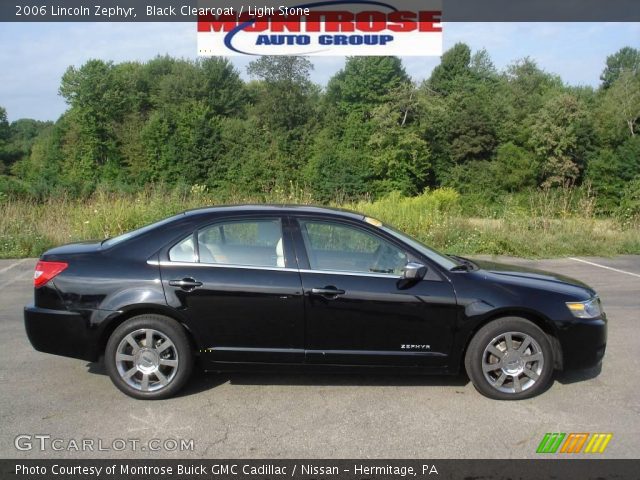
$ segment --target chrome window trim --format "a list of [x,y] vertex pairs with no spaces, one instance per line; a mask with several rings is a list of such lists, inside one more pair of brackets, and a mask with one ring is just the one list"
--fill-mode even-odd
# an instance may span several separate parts
[[321,274],[336,275],[359,276],[366,277],[398,279],[402,278],[401,276],[392,274],[377,273],[359,272],[340,271],[332,270],[322,270],[304,269],[299,270],[300,273]]
[[275,271],[281,271],[298,272],[298,269],[282,267],[255,266],[249,265],[223,264],[202,263],[190,262],[162,261],[152,260],[148,260],[147,264],[155,266],[170,266],[193,267],[203,268],[204,267],[225,268],[258,270]]
[[200,267],[198,268],[206,267],[221,268],[244,269],[271,271],[282,272],[282,271],[314,274],[341,275],[380,278],[401,279],[402,276],[391,274],[341,271],[325,270],[297,269],[293,268],[279,267],[254,266],[248,265],[224,264],[199,263],[191,262],[160,261],[151,259],[147,261],[147,265],[158,266]]

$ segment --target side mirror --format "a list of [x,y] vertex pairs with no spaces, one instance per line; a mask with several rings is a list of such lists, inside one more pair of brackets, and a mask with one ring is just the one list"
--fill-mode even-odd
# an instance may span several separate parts
[[410,262],[403,268],[403,280],[410,282],[417,281],[423,279],[427,272],[427,267],[422,264],[414,262]]

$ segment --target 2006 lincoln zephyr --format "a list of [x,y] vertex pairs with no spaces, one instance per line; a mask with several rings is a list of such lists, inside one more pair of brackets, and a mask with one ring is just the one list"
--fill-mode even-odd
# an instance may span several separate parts
[[539,394],[551,381],[554,369],[594,367],[603,358],[606,342],[606,319],[595,291],[580,282],[548,273],[442,255],[378,221],[355,213],[313,207],[279,206],[227,206],[190,211],[102,242],[71,244],[44,252],[34,271],[35,303],[25,308],[26,331],[33,346],[40,351],[94,361],[102,355],[113,383],[128,396],[145,399],[167,398],[187,383],[196,357],[208,372],[270,367],[278,368],[383,371],[456,374],[463,366],[479,392],[494,399],[521,399]]

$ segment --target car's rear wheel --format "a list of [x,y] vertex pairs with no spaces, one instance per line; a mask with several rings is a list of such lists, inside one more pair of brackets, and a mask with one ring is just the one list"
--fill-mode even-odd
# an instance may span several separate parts
[[505,317],[491,322],[480,329],[470,342],[465,359],[466,370],[477,391],[490,398],[505,400],[516,400],[536,396],[547,388],[552,378],[554,361],[552,347],[546,333],[533,323],[525,319],[516,317]]
[[146,314],[131,318],[115,329],[108,341],[105,352],[105,362],[107,371],[113,383],[122,391],[129,396],[140,399],[158,399],[167,398],[178,392],[189,379],[193,365],[193,352],[185,331],[175,320],[163,316],[152,314]]

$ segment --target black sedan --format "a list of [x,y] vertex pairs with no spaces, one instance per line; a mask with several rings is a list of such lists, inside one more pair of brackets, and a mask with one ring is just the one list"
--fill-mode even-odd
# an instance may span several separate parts
[[606,352],[606,318],[596,292],[577,281],[548,273],[443,255],[374,219],[346,211],[300,206],[227,206],[188,211],[143,228],[101,242],[70,244],[44,252],[35,270],[35,302],[25,308],[25,327],[32,345],[40,351],[94,361],[102,356],[114,385],[133,398],[152,399],[169,397],[185,386],[197,358],[206,371],[276,368],[280,369],[457,374],[464,367],[478,392],[495,399],[524,399],[540,393],[550,384],[554,370],[597,366]]

